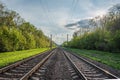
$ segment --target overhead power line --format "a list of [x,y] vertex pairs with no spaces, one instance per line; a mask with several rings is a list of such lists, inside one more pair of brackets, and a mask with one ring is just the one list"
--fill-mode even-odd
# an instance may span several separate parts
[[71,14],[70,19],[73,19],[73,17],[77,4],[78,6],[79,0],[73,0],[72,3]]
[[45,7],[45,5],[43,5],[43,1],[41,0],[40,0],[41,4],[41,7],[43,11],[43,15],[44,13],[46,18],[47,16],[47,19],[50,25],[53,25],[52,21],[50,17],[50,14],[48,17],[49,12],[48,8]]
[[[55,18],[53,14],[49,15],[49,16],[51,20],[51,21],[54,25],[54,20]],[[51,13],[51,12],[48,6],[48,2],[46,2],[46,9],[48,13],[48,14]]]

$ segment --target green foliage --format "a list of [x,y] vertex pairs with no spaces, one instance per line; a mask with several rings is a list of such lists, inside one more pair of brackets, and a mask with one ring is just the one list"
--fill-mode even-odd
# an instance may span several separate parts
[[38,29],[33,25],[28,22],[27,22],[19,16],[19,14],[14,11],[8,10],[1,2],[0,4],[0,52],[11,51],[21,50],[28,49],[38,48],[49,47],[49,42],[51,41],[47,38],[49,37],[46,37],[42,31]]
[[84,35],[75,37],[69,42],[67,46],[69,47],[83,49],[90,49],[95,50],[110,51],[111,53],[111,51],[115,52],[119,52],[120,50],[120,43],[119,45],[120,39],[120,30],[117,30],[114,34],[111,32],[107,30],[103,30],[99,28],[94,31],[90,33],[85,33]]
[[113,37],[113,41],[112,39],[113,43],[113,45],[114,45],[116,50],[119,51],[120,49],[120,43],[119,45],[120,41],[120,30],[119,30],[117,31],[116,31]]

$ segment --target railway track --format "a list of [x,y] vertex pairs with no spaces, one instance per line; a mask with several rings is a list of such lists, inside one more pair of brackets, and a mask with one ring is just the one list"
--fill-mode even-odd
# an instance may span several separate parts
[[37,55],[22,61],[16,63],[12,65],[6,67],[2,69],[0,69],[0,80],[98,80],[111,79],[115,79],[119,78],[110,73],[100,68],[93,64],[78,56],[74,54],[70,53],[66,51],[61,48],[56,48],[56,49],[46,52],[42,53],[44,54]]
[[30,75],[29,74],[25,75],[22,79],[21,77],[21,80],[82,80],[81,74],[75,70],[75,67],[73,68],[72,64],[71,64],[64,54],[62,49],[58,48],[54,53],[53,55],[49,57],[49,59],[45,62]]
[[118,79],[118,77],[101,68],[90,62],[77,55],[70,52],[64,51],[64,53],[69,60],[74,66],[75,67],[76,67],[83,77],[84,79],[82,80],[98,80],[113,79]]
[[45,61],[47,59],[46,56],[48,57],[52,54],[54,50],[49,50],[51,51],[44,52],[42,53],[29,58],[15,63],[6,67],[0,69],[0,80],[18,80],[25,75],[30,71],[44,59]]

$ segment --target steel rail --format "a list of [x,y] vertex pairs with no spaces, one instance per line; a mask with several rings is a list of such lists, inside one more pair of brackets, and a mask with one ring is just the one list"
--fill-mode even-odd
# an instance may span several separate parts
[[[119,79],[119,77],[118,77],[104,69],[96,65],[85,59],[74,53],[68,51],[66,52],[65,50],[64,53],[65,53],[69,52],[67,53],[70,54],[74,56],[88,64],[94,67],[102,72],[107,75],[108,75],[108,77],[115,79]],[[85,77],[84,74],[80,71],[83,76],[84,77]],[[72,63],[75,65],[73,61]],[[86,80],[88,79],[86,78],[85,78]],[[69,58],[70,58],[70,57],[69,56]],[[72,61],[72,60],[71,59],[71,61]]]
[[19,80],[28,80],[29,77],[39,68],[47,61],[54,52],[53,51],[48,55],[41,61],[34,67],[27,73]]
[[83,80],[87,80],[87,79],[84,75],[78,68],[72,60],[65,52],[64,50],[64,54],[66,57],[70,62],[74,68],[75,70],[81,78]]

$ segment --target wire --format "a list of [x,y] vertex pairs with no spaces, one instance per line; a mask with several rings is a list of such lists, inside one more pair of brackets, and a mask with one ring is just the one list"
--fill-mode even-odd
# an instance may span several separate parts
[[[48,7],[48,2],[46,2],[46,9],[48,14],[51,12],[49,8]],[[54,19],[55,19],[54,15],[49,15],[50,18],[52,23],[54,23]]]
[[71,13],[72,11],[70,19],[73,19],[73,16],[77,5],[79,1],[80,0],[74,0],[72,2],[72,4]]
[[44,1],[40,0],[42,9],[43,10],[43,14],[45,14],[45,16],[46,16],[48,21],[50,25],[53,25],[50,19],[50,16],[48,16],[49,11],[48,10],[43,4],[43,2]]

